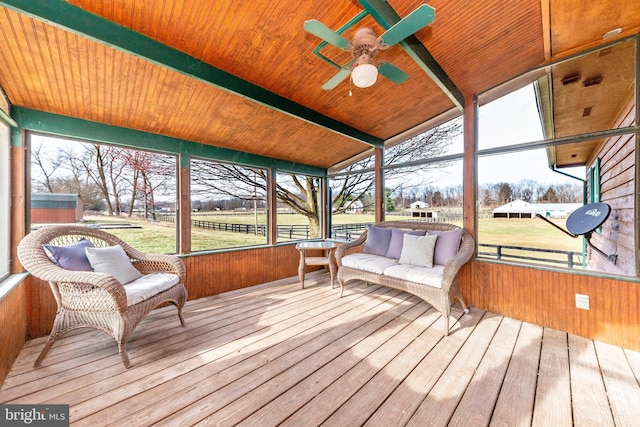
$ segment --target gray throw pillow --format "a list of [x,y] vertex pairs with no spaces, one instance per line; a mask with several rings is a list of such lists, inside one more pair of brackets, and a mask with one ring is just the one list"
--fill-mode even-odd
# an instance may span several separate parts
[[426,267],[430,268],[433,267],[434,250],[438,236],[415,236],[407,234],[404,234],[403,239],[403,245],[401,255],[398,262],[401,264],[407,264]]
[[427,232],[424,230],[416,230],[406,231],[396,228],[392,228],[392,234],[388,250],[386,254],[387,258],[399,259],[402,251],[404,234],[407,234],[419,236],[424,236]]
[[111,246],[100,248],[85,248],[86,254],[94,271],[108,274],[113,276],[123,285],[141,277],[142,275],[132,264],[122,247],[118,246]]

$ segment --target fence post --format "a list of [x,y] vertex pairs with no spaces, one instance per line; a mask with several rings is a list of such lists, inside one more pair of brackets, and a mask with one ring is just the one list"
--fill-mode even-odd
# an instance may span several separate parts
[[573,268],[573,252],[569,251],[568,254],[568,266],[569,268]]
[[502,246],[498,245],[496,249],[497,253],[496,254],[497,259],[500,260],[502,257]]

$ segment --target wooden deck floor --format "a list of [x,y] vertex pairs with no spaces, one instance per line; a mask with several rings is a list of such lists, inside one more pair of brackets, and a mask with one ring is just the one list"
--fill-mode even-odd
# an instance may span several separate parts
[[640,415],[640,353],[473,309],[466,315],[454,309],[451,336],[442,338],[442,317],[425,303],[403,292],[362,284],[351,285],[340,299],[338,288],[331,290],[325,273],[308,274],[304,291],[294,278],[190,302],[185,309],[186,328],[181,328],[173,307],[158,309],[139,326],[128,346],[133,368],[123,369],[115,342],[107,335],[89,330],[69,335],[56,343],[40,368],[31,367],[44,342],[42,338],[26,344],[0,391],[1,403],[69,403],[72,426],[209,425],[369,425],[373,426],[482,425],[588,426],[637,425]]

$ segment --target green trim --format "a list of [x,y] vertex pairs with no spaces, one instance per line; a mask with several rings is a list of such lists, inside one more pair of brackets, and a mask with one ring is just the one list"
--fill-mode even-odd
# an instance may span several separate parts
[[286,114],[372,146],[380,148],[384,146],[383,140],[363,132],[242,79],[141,34],[85,11],[62,0],[0,0],[0,5],[11,9],[79,35],[143,59],[187,76],[196,79]]
[[11,128],[11,146],[14,147],[23,147],[24,145],[22,129],[16,126]]
[[16,127],[18,126],[14,119],[4,111],[5,110],[0,109],[0,120],[1,120],[5,122],[10,126],[12,127]]
[[[462,110],[465,102],[464,97],[460,91],[431,54],[419,40],[416,36],[412,35],[398,43],[407,53],[439,87],[449,98],[457,108]],[[402,19],[391,6],[385,0],[358,0],[364,9],[368,11],[386,31]]]
[[139,149],[144,149],[171,154],[180,155],[181,167],[188,167],[190,155],[203,158],[236,163],[252,166],[290,171],[300,174],[326,176],[326,169],[242,152],[203,144],[195,142],[94,122],[21,107],[12,107],[11,113],[16,120],[19,126],[18,130],[24,129],[36,132],[46,133],[64,137],[75,138]]

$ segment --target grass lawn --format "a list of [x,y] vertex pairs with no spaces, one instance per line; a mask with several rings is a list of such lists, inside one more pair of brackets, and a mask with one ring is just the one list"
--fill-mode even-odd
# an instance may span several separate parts
[[[497,245],[552,249],[565,251],[582,252],[582,239],[570,237],[540,219],[516,219],[492,218],[480,220],[478,224],[479,243]],[[153,222],[137,218],[98,216],[85,218],[85,223],[129,223],[142,228],[108,229],[108,231],[140,250],[153,253],[175,253],[176,241],[175,227],[173,223]],[[266,244],[266,237],[258,235],[193,228],[191,238],[193,251],[238,247]],[[216,222],[253,224],[255,220],[253,213],[243,214],[219,214],[203,216],[194,216],[194,218]],[[336,215],[333,219],[333,224],[373,222],[373,215],[357,214]],[[307,225],[307,220],[303,215],[278,214],[278,223],[282,225]],[[567,255],[538,254],[532,252],[518,254],[533,257],[553,258],[565,262]],[[387,215],[387,220],[407,220],[411,217],[396,215]],[[554,223],[565,229],[565,219],[555,219]],[[258,224],[264,224],[267,218],[263,214],[258,216]],[[480,251],[495,253],[495,249],[480,248]],[[504,248],[504,254],[515,253]]]

